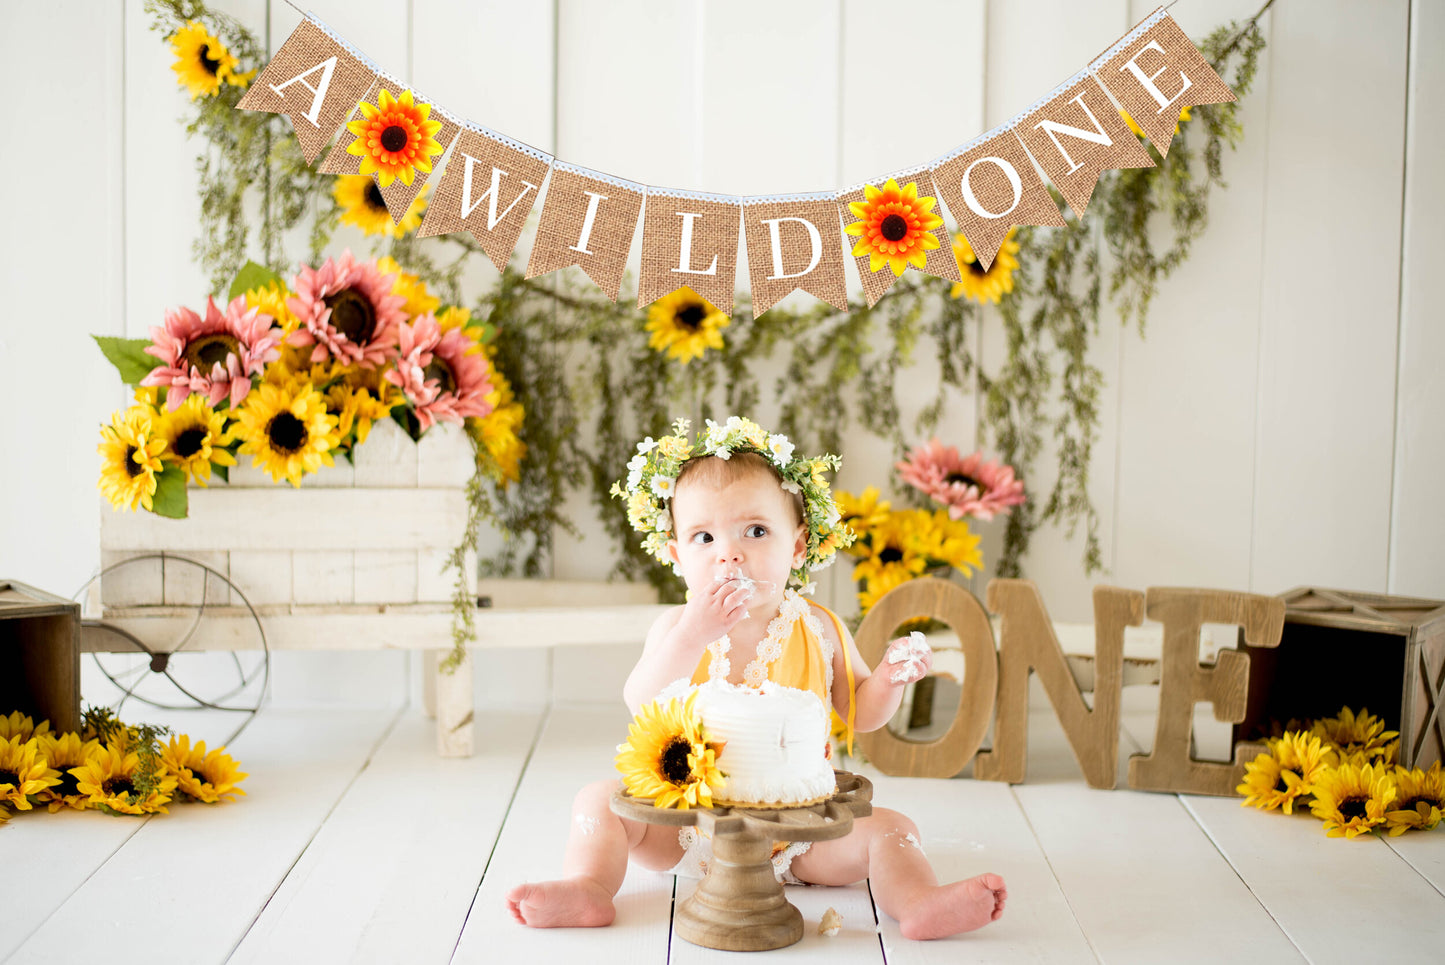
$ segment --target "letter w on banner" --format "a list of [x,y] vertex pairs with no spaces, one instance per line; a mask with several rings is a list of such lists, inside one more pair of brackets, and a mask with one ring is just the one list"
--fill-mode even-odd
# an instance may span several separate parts
[[537,233],[526,272],[528,278],[573,265],[579,266],[615,303],[643,203],[646,186],[559,161],[554,163]]
[[842,311],[847,311],[846,284],[838,203],[833,192],[779,196],[749,197],[743,200],[744,228],[755,319],[798,287]]
[[734,298],[742,198],[671,190],[648,186],[644,217],[638,300],[639,309],[685,285],[727,315],[731,315]]
[[319,21],[309,15],[296,28],[236,106],[240,109],[286,114],[292,123],[306,163],[312,163],[358,103],[370,92],[380,72]]

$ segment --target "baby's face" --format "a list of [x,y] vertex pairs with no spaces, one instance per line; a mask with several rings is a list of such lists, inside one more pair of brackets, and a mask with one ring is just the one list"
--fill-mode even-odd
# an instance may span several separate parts
[[780,601],[791,569],[802,564],[806,551],[805,528],[797,522],[791,501],[772,474],[761,472],[747,475],[718,487],[702,481],[686,480],[671,500],[676,539],[668,545],[675,561],[680,563],[688,588],[696,592],[710,588],[717,579],[741,575],[759,582],[758,594],[749,606]]

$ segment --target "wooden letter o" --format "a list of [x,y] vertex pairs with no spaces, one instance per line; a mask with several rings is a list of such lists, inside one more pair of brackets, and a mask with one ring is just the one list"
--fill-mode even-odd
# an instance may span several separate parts
[[941,620],[957,633],[964,653],[965,677],[957,711],[947,731],[934,741],[916,741],[896,736],[885,727],[858,735],[857,742],[870,761],[885,775],[949,778],[958,774],[979,749],[992,717],[996,698],[998,674],[997,654],[991,626],[985,609],[971,593],[955,584],[932,578],[921,578],[904,583],[885,594],[867,614],[855,638],[860,655],[877,674],[892,672],[886,664],[878,666],[897,627],[910,620],[925,617]]

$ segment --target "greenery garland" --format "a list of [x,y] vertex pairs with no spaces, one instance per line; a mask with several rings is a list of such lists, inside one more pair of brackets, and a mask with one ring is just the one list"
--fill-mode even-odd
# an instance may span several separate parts
[[[1105,171],[1094,191],[1089,225],[1081,225],[1065,207],[1066,228],[1020,228],[1014,286],[998,303],[1007,356],[997,371],[983,372],[969,348],[968,330],[987,321],[978,304],[951,296],[949,281],[909,273],[874,308],[774,307],[759,320],[745,298],[733,313],[723,346],[683,365],[647,345],[644,313],[633,308],[625,291],[614,304],[571,270],[529,280],[510,264],[494,287],[474,298],[474,314],[496,328],[497,366],[508,375],[527,415],[520,434],[528,449],[518,482],[501,489],[479,469],[468,488],[472,520],[452,561],[458,570],[482,520],[491,520],[509,536],[499,556],[482,564],[483,572],[542,576],[549,570],[556,530],[579,533],[563,509],[568,495],[585,488],[615,543],[617,576],[651,581],[670,599],[679,592],[675,578],[638,548],[624,515],[607,495],[637,437],[663,435],[679,413],[696,419],[777,408],[771,425],[807,451],[841,451],[844,434],[856,426],[890,442],[898,453],[934,429],[950,403],[976,388],[982,400],[979,438],[1031,484],[1035,498],[1009,514],[998,575],[1020,576],[1031,536],[1046,523],[1071,535],[1083,526],[1085,573],[1101,570],[1097,512],[1087,492],[1104,374],[1087,359],[1106,289],[1125,320],[1143,332],[1152,298],[1206,228],[1209,192],[1224,185],[1222,158],[1243,136],[1235,103],[1196,106],[1164,157],[1149,144],[1156,167]],[[205,144],[198,162],[202,215],[194,255],[219,291],[253,251],[274,272],[294,271],[296,257],[285,252],[282,239],[304,229],[309,263],[318,263],[342,214],[331,192],[333,178],[308,167],[284,116],[234,110],[243,88],[223,84],[215,95],[193,101],[187,131]],[[486,257],[470,235],[459,233],[419,241],[413,236],[379,240],[372,254],[389,254],[450,303],[463,305],[462,276],[472,259]],[[203,23],[248,70],[265,65],[264,48],[244,25],[196,0],[146,0],[157,31],[169,37],[193,20]],[[1200,46],[1204,56],[1241,100],[1252,85],[1265,40],[1257,24],[1271,0],[1252,18],[1217,28]],[[919,366],[921,354],[938,369],[908,379],[936,378],[937,392],[907,424],[895,387],[901,373]],[[458,575],[456,653],[471,637],[473,599]],[[1056,477],[1050,489],[1039,484],[1047,439],[1053,441]],[[1151,237],[1166,225],[1170,238],[1161,250]]]

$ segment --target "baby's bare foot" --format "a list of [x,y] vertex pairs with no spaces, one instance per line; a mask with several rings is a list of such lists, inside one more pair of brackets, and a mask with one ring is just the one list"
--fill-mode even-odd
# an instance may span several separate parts
[[915,940],[935,939],[976,929],[1002,916],[1007,896],[1004,880],[996,874],[984,874],[971,879],[939,886],[909,908],[908,914],[900,922],[903,937]]
[[536,883],[525,883],[512,889],[506,896],[507,907],[515,920],[530,927],[596,927],[610,925],[615,917],[615,909],[611,897],[602,886],[589,878],[579,877]]

